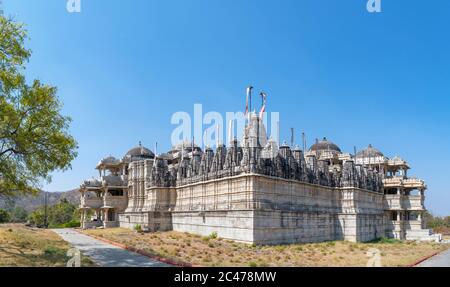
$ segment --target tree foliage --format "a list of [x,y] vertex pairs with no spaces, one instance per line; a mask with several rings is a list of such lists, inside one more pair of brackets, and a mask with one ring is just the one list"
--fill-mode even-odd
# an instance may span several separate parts
[[24,208],[20,207],[15,207],[15,208],[11,210],[10,214],[11,218],[10,217],[10,222],[15,223],[24,223],[27,221],[28,217],[28,213]]
[[[54,205],[47,208],[47,223],[48,227],[54,228],[63,227],[70,227],[79,226],[79,222],[80,216],[77,207],[69,202],[67,199],[61,199],[58,203]],[[45,207],[41,207],[36,210],[30,214],[29,219],[31,224],[40,227],[44,227],[45,223]]]
[[0,16],[0,194],[34,193],[38,191],[39,184],[42,180],[51,181],[50,172],[57,170],[65,170],[71,167],[70,163],[77,155],[76,151],[77,145],[73,137],[68,134],[70,118],[65,116],[61,115],[61,104],[56,95],[57,91],[56,87],[44,84],[35,79],[31,84],[27,83],[23,74],[26,63],[31,55],[31,51],[25,48],[24,42],[28,37],[23,25]]
[[38,227],[45,227],[45,212],[43,207],[41,207],[32,212],[29,216],[29,222],[35,226]]
[[426,212],[424,217],[428,228],[432,228],[434,232],[439,233],[449,234],[450,232],[450,216],[443,217],[435,216],[428,212]]
[[76,210],[77,209],[75,205],[71,204],[67,199],[61,199],[60,202],[50,208],[49,213],[49,221],[50,225],[61,225],[69,222],[73,220],[73,217]]

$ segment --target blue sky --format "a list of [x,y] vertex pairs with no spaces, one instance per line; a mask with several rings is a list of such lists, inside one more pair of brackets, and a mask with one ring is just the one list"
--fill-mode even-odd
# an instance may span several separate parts
[[217,0],[132,0],[128,1],[82,0],[82,13],[69,14],[66,10],[66,0],[3,0],[3,11],[26,24],[31,38],[27,45],[34,51],[26,72],[29,79],[36,78],[58,87],[64,114],[72,117],[71,131],[79,143],[79,155],[70,171],[54,174],[52,183],[43,185],[46,190],[57,191],[75,188],[85,179],[97,174],[94,168],[99,159],[110,154],[120,157],[140,141],[151,149],[157,140],[161,151],[169,149],[171,132],[176,127],[170,123],[172,113],[179,111],[193,112],[194,103],[202,103],[204,110],[222,112],[243,110],[246,87],[250,84],[269,93],[268,110],[281,112],[281,139],[288,139],[290,126],[306,133],[310,145],[314,138],[328,137],[346,151],[353,151],[354,144],[360,149],[371,143],[388,156],[401,155],[413,166],[410,174],[424,178],[428,182],[427,207],[435,214],[450,215],[449,169],[450,157],[449,115],[450,99],[450,41],[448,37],[450,0],[421,1],[382,0],[383,13],[371,14],[366,11],[366,0],[339,1],[327,0],[286,0],[276,1],[248,0],[233,1]]

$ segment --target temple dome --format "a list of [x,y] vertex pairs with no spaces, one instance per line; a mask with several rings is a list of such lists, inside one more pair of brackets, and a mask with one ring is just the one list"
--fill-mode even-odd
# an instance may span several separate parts
[[169,153],[162,153],[157,155],[157,159],[169,160],[173,159],[173,155]]
[[310,147],[310,151],[335,151],[341,153],[341,149],[335,144],[333,142],[326,140],[328,139],[324,137],[322,141],[317,140],[315,144],[314,144]]
[[99,162],[97,166],[99,166],[104,165],[102,166],[111,165],[116,165],[120,163],[120,161],[114,157],[113,156],[109,156],[105,158],[104,158],[101,160]]
[[301,147],[298,145],[297,144],[294,148],[294,151],[302,151]]
[[[187,140],[184,141],[179,143],[173,146],[170,152],[168,153],[173,153],[181,151],[183,149],[189,151],[191,151],[192,147],[192,142],[191,142]],[[198,150],[200,149],[199,146],[194,143],[194,150]]]
[[373,146],[369,144],[369,145],[366,149],[359,151],[356,155],[356,157],[384,157],[384,154],[377,149],[375,148],[373,148]]
[[126,153],[125,157],[131,157],[150,158],[154,158],[155,156],[155,154],[149,149],[141,145],[141,142],[138,146],[131,149]]

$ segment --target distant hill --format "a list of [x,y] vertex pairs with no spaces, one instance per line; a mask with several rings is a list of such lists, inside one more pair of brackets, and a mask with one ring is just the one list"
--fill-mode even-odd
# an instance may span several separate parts
[[44,194],[47,194],[48,205],[53,205],[60,201],[63,197],[73,204],[77,206],[80,204],[80,195],[78,189],[68,191],[64,192],[42,192],[38,195],[34,197],[32,196],[27,196],[15,198],[0,198],[0,208],[5,209],[11,209],[15,207],[20,207],[24,208],[28,212],[33,211],[44,204]]

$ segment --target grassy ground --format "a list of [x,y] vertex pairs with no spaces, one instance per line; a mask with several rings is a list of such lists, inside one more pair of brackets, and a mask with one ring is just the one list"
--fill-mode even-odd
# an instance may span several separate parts
[[[71,247],[55,233],[50,230],[37,229],[33,228],[29,228],[19,224],[0,224],[0,267],[64,267],[69,259],[66,254]],[[82,256],[81,266],[94,266],[91,260],[86,257]]]
[[393,240],[382,240],[376,243],[353,243],[341,241],[311,244],[296,244],[284,246],[254,246],[221,239],[214,236],[203,237],[186,233],[172,232],[164,232],[140,234],[127,229],[116,228],[112,229],[102,229],[82,231],[87,234],[101,237],[130,246],[136,247],[156,255],[204,266],[366,266],[368,260],[367,251],[371,248],[378,248],[381,253],[381,262],[383,266],[407,266],[426,256],[450,247],[450,246],[432,243],[401,242]]

